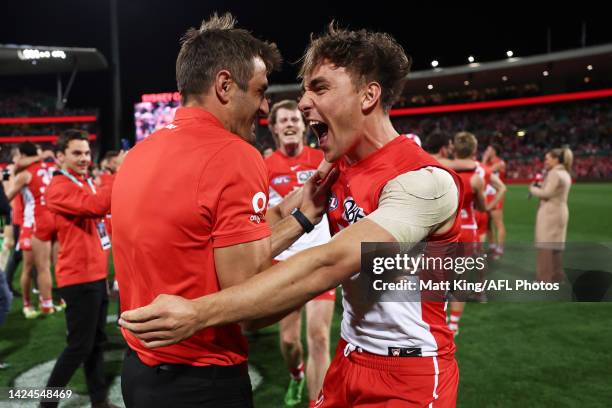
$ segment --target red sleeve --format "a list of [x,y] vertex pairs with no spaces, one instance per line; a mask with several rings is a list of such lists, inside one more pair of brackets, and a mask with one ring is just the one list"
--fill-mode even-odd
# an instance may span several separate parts
[[115,175],[113,174],[104,173],[99,175],[102,188],[103,187],[112,184],[114,181]]
[[56,213],[61,214],[95,218],[104,216],[110,211],[110,207],[112,188],[112,183],[97,189],[96,194],[93,194],[70,181],[63,176],[55,176],[45,192],[46,203],[49,210]]
[[257,150],[245,142],[240,141],[231,143],[214,156],[202,173],[198,188],[198,203],[201,213],[205,220],[211,227],[214,248],[230,246],[261,239],[270,235],[271,231],[265,220],[268,198],[268,183],[266,167],[262,158]]

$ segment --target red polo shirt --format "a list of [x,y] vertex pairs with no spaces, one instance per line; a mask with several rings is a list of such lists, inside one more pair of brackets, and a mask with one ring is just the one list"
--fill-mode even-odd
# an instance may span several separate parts
[[55,273],[58,287],[97,281],[107,277],[108,265],[108,250],[103,250],[97,230],[97,225],[109,211],[112,183],[105,187],[96,189],[95,194],[85,178],[75,173],[71,173],[81,184],[80,186],[63,174],[60,173],[54,176],[45,193],[46,206],[54,216],[54,222],[60,247]]
[[[121,310],[129,310],[149,304],[160,294],[172,294],[191,299],[220,291],[214,261],[214,248],[230,246],[261,239],[270,235],[270,230],[264,219],[268,196],[267,170],[258,151],[244,140],[224,129],[220,121],[207,111],[197,108],[179,108],[172,123],[156,132],[130,150],[116,177],[112,200],[113,232],[113,252],[116,273],[121,295]],[[129,345],[146,365],[169,363],[193,365],[232,365],[244,362],[247,357],[247,343],[238,324],[205,329],[179,344],[151,350],[146,348],[125,329],[123,334]]]

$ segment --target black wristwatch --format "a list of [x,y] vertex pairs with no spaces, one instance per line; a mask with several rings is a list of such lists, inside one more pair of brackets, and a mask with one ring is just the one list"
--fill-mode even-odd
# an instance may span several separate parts
[[310,233],[314,228],[315,226],[308,219],[300,210],[299,208],[294,208],[291,212],[291,214],[298,222],[302,227],[306,233]]

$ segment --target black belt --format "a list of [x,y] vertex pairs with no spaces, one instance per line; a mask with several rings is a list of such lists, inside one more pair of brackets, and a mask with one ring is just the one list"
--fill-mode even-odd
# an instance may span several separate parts
[[[206,379],[225,379],[238,378],[248,376],[248,366],[246,362],[236,365],[223,366],[219,365],[195,366],[180,364],[161,364],[150,368],[162,371],[170,372],[188,376]],[[128,354],[132,354],[143,364],[137,354],[128,348]]]

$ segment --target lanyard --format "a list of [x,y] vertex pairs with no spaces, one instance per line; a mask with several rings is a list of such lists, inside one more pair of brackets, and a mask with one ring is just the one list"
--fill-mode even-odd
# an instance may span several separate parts
[[[59,171],[73,182],[79,186],[79,187],[83,188],[83,183],[74,177],[73,175],[63,169]],[[91,178],[87,178],[87,182],[91,189],[94,195],[97,193],[94,185]]]

